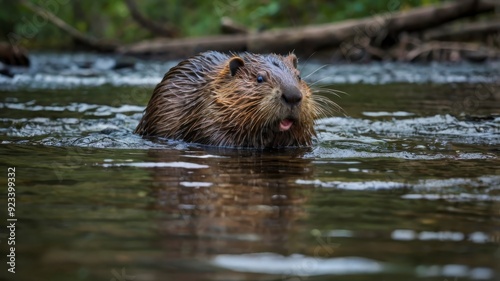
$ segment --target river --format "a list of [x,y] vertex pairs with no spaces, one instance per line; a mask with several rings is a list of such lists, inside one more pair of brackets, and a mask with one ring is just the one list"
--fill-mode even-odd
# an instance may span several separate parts
[[[0,76],[0,148],[2,177],[1,201],[7,202],[7,168],[15,168],[15,256],[15,275],[5,270],[5,262],[0,275],[15,280],[384,280],[500,280],[500,175],[499,168],[500,126],[500,63],[409,64],[385,63],[325,65],[316,61],[303,61],[302,76],[314,86],[346,92],[330,98],[345,110],[318,120],[316,126],[318,137],[311,148],[271,150],[219,149],[170,140],[151,141],[133,134],[154,86],[176,62],[133,60],[122,61],[111,55],[34,53],[30,70],[16,70],[13,78]],[[1,227],[0,244],[3,261],[7,253],[8,229]],[[6,210],[2,210],[2,226],[6,221]]]

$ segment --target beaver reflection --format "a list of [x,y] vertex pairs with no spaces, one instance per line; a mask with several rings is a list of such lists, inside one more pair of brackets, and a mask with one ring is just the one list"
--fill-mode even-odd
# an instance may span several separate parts
[[253,251],[270,251],[281,252],[286,251],[286,240],[294,231],[294,223],[306,214],[303,205],[307,198],[307,188],[294,183],[298,178],[306,179],[312,176],[312,166],[310,161],[301,157],[304,151],[272,153],[249,151],[227,151],[213,156],[201,151],[189,154],[178,151],[153,151],[150,155],[163,162],[189,162],[193,168],[170,168],[154,168],[154,191],[157,198],[155,208],[164,210],[168,217],[162,220],[161,230],[165,233],[164,243],[172,256],[227,253],[243,253]]

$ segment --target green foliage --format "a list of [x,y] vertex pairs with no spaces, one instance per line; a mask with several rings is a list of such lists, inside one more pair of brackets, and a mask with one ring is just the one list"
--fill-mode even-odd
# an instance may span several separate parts
[[[316,1],[304,0],[222,0],[208,1],[186,0],[135,0],[142,14],[146,15],[149,19],[159,23],[166,22],[176,27],[182,36],[200,36],[220,33],[220,18],[228,17],[252,30],[259,30],[275,28],[326,23],[348,19],[364,17],[380,13],[395,12],[417,6],[435,4],[441,0],[385,0],[381,1],[363,0],[338,0],[334,1],[320,0]],[[132,18],[124,0],[91,1],[73,0],[32,0],[32,2],[52,12],[57,16],[80,31],[104,40],[117,41],[124,43],[135,42],[140,40],[154,37],[155,36],[137,24]],[[67,34],[35,15],[16,1],[0,0],[0,27],[3,32],[0,36],[0,40],[8,40],[8,34],[12,32],[23,38],[22,43],[29,47],[44,46],[58,46],[71,45],[72,41]]]

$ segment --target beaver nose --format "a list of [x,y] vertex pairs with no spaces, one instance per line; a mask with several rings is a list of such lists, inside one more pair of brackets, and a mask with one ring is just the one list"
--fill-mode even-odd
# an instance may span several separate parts
[[302,94],[300,90],[297,87],[293,86],[284,86],[286,87],[282,87],[283,92],[282,95],[283,100],[288,104],[292,106],[294,106],[300,103],[302,99]]

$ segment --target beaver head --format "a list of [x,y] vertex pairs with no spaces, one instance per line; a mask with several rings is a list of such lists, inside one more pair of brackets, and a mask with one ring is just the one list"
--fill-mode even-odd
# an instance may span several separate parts
[[159,136],[218,146],[263,148],[268,147],[307,146],[312,145],[312,138],[315,134],[314,127],[314,119],[334,104],[329,99],[314,95],[307,84],[301,77],[297,65],[298,61],[295,55],[282,56],[274,54],[262,55],[248,53],[227,55],[216,52],[206,52],[182,62],[167,73],[161,83],[157,86],[143,118],[136,130],[138,134]]

